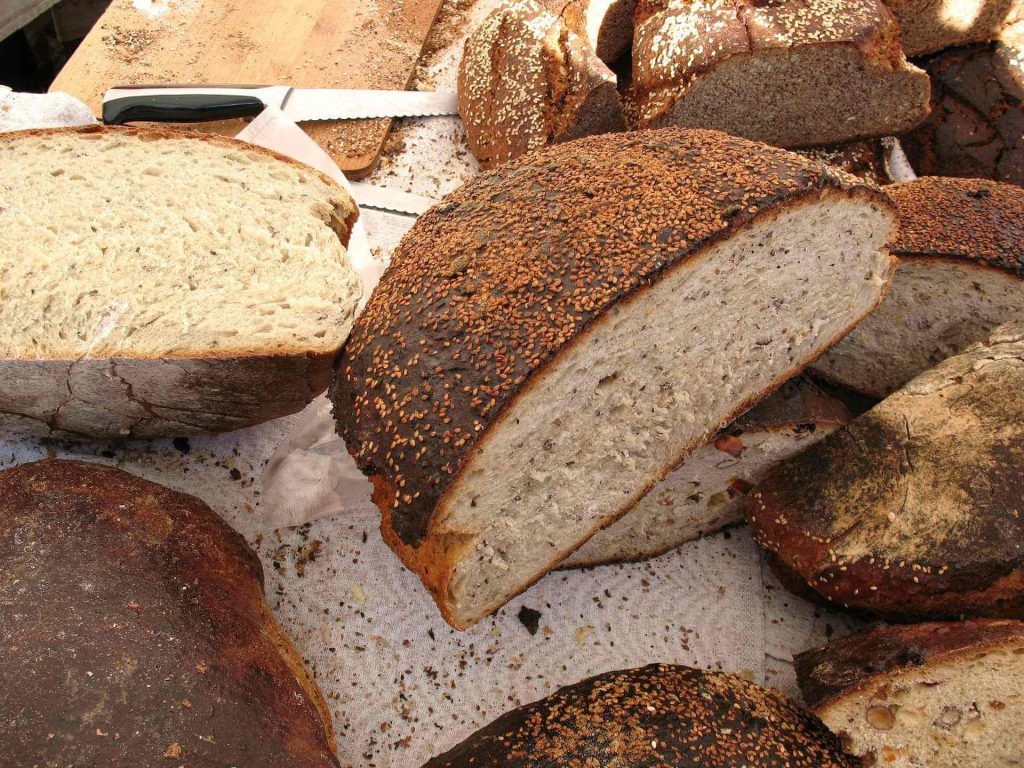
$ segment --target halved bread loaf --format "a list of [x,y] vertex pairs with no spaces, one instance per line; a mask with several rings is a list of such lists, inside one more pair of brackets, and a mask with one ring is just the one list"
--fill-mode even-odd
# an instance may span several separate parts
[[374,482],[384,535],[406,564],[420,575],[448,621],[460,629],[478,621],[558,564],[597,530],[612,523],[681,459],[827,349],[880,300],[895,264],[886,247],[895,222],[891,204],[877,188],[799,156],[715,132],[671,129],[594,137],[536,150],[497,172],[482,174],[418,220],[401,243],[345,348],[333,392],[340,429],[358,464]]
[[839,736],[847,750],[866,759],[864,764],[912,768],[922,766],[956,766],[960,768],[1013,768],[1024,762],[1024,625],[1018,621],[978,620],[963,622],[880,627],[837,641],[826,647],[797,655],[795,665],[801,689],[812,710]]
[[899,234],[893,250],[900,260],[891,291],[878,309],[857,326],[851,334],[811,367],[814,372],[843,386],[876,397],[884,397],[926,369],[960,351],[1003,322],[1024,316],[1024,187],[982,180],[929,177],[885,188],[901,212]]
[[639,101],[641,127],[674,125],[716,129],[786,148],[839,143],[907,131],[922,121],[929,111],[929,81],[924,72],[908,64],[899,46],[897,23],[881,0],[779,0],[771,2],[752,0],[650,0],[639,3],[633,51],[634,85]]
[[44,461],[0,471],[0,740],[4,766],[246,766],[250,768],[337,768],[330,713],[314,681],[274,618],[264,597],[260,562],[244,541],[200,500],[107,466],[69,461]]
[[598,58],[606,64],[610,64],[630,52],[633,36],[636,0],[546,0],[550,4],[559,7],[558,12],[568,28],[576,33],[587,42]]
[[595,54],[586,40],[567,27],[563,20],[546,8],[540,0],[504,0],[467,39],[459,71],[459,108],[470,149],[483,168],[492,168],[537,147],[592,134],[623,130],[625,125],[614,74]]
[[919,56],[952,46],[959,46],[996,39],[1005,28],[1024,18],[1024,2],[1020,0],[883,0],[899,21],[900,40],[907,56]]
[[741,521],[743,501],[747,492],[774,464],[808,448],[850,420],[849,412],[839,401],[826,395],[807,378],[800,377],[787,383],[769,398],[724,429],[710,442],[697,449],[650,490],[626,515],[610,526],[598,532],[562,563],[562,567],[582,567],[654,557],[682,544]]
[[609,672],[563,688],[547,697],[504,714],[449,751],[430,760],[423,768],[525,768],[529,766],[614,766],[618,768],[646,768],[650,766],[677,766],[681,768],[777,768],[803,766],[818,768],[855,768],[857,761],[843,752],[837,739],[815,717],[777,693],[727,673],[698,670],[678,665],[658,664],[637,669]]
[[983,617],[1014,618],[1024,616],[1024,397],[1024,324],[1002,325],[984,341],[926,372],[808,452],[780,464],[747,498],[747,517],[757,539],[775,558],[787,578],[799,580],[830,601],[897,619]]
[[356,209],[346,192],[320,173],[268,151],[228,139],[160,130],[89,127],[8,133],[0,137],[0,322],[0,427],[42,434],[79,433],[100,437],[182,435],[239,428],[298,411],[327,386],[331,364],[348,333],[361,292],[359,280],[347,258],[346,245]]

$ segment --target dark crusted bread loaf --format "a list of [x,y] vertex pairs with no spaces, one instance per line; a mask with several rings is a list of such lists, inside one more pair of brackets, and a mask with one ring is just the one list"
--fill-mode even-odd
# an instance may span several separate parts
[[776,556],[785,571],[831,601],[893,618],[1024,617],[1024,397],[1024,326],[1011,324],[996,329],[985,340],[923,374],[811,450],[777,467],[748,497],[747,518],[759,543]]
[[850,421],[850,414],[840,401],[827,395],[808,378],[802,376],[788,382],[770,397],[732,423],[706,444],[698,448],[639,500],[631,510],[615,523],[598,532],[563,562],[562,567],[581,567],[651,558],[698,537],[713,533],[742,520],[745,495],[776,463],[811,447],[824,437]]
[[546,8],[542,0],[504,0],[467,39],[459,69],[459,107],[470,149],[483,168],[492,168],[537,147],[592,134],[623,130],[625,125],[614,74],[599,60],[585,39],[566,27],[565,22]]
[[839,143],[861,138],[891,135],[915,127],[929,112],[928,76],[907,62],[899,46],[897,22],[880,0],[640,0],[633,49],[633,84],[639,103],[639,118],[641,127],[673,125],[717,129],[778,146],[797,147]]
[[1024,2],[1020,0],[883,0],[899,21],[900,40],[907,56],[918,56],[934,52],[947,47],[994,40],[1009,26],[1024,18]]
[[658,765],[688,768],[855,768],[857,761],[843,752],[837,739],[815,717],[777,693],[730,674],[698,670],[676,665],[659,664],[636,669],[606,673],[563,688],[543,699],[504,714],[449,751],[427,762],[423,768],[477,768],[561,766],[565,768],[612,766],[619,768],[653,768]]
[[613,522],[684,456],[827,349],[878,302],[887,285],[894,261],[886,249],[894,222],[890,202],[877,188],[799,156],[715,132],[671,129],[593,137],[537,150],[498,171],[482,174],[423,216],[400,244],[340,360],[333,396],[340,429],[358,464],[374,482],[384,535],[408,566],[419,573],[449,622],[463,628],[493,611],[556,565],[600,528]]
[[952,49],[918,61],[931,77],[933,86],[931,116],[917,128],[900,138],[912,166],[920,174],[990,178],[1024,186],[1024,33],[1019,25],[996,42]]
[[586,41],[600,60],[609,64],[629,53],[632,43],[636,0],[545,0],[548,4],[557,10],[567,27]]
[[879,185],[886,185],[893,181],[889,165],[890,146],[895,140],[891,138],[879,138],[834,145],[801,149],[799,153],[813,160],[827,164]]
[[0,729],[0,763],[9,766],[61,766],[206,767],[328,768],[337,766],[329,711],[308,671],[273,617],[263,595],[261,565],[244,541],[199,500],[106,466],[66,461],[45,461],[0,471]]
[[901,259],[891,289],[883,303],[841,342],[812,366],[812,371],[840,385],[876,397],[884,397],[920,373],[961,350],[1003,322],[1024,316],[1024,187],[984,180],[927,177],[885,188],[900,211],[900,232],[892,251]]
[[1024,761],[1024,623],[1015,621],[977,620],[973,621],[878,627],[796,656],[795,665],[801,689],[811,708],[841,739],[845,747],[869,764],[901,767],[946,765],[961,768],[1010,768]]

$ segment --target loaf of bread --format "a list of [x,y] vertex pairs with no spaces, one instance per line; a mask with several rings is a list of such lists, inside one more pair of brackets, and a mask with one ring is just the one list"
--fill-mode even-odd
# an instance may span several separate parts
[[38,434],[78,433],[100,437],[156,437],[222,431],[247,426],[298,411],[326,388],[332,363],[351,326],[362,288],[345,252],[356,209],[348,194],[324,175],[269,151],[228,139],[158,130],[94,127],[30,131],[0,136],[0,319],[0,427]]
[[147,768],[174,766],[245,766],[249,768],[337,768],[330,714],[316,685],[272,615],[263,596],[261,564],[243,540],[199,500],[107,466],[68,461],[45,461],[0,471],[0,741],[4,766],[127,766]]
[[1003,325],[978,344],[925,373],[805,453],[778,465],[747,497],[746,515],[758,542],[773,554],[785,577],[797,580],[831,601],[896,619],[981,617],[1016,618],[1024,615],[1024,414],[1024,323]]
[[879,627],[796,656],[795,663],[800,686],[813,711],[838,735],[847,749],[865,760],[864,764],[908,768],[923,766],[955,766],[959,768],[1015,768],[1024,761],[1024,623],[1017,621],[978,620],[962,622]]
[[900,211],[899,235],[893,249],[900,261],[890,292],[879,308],[811,368],[814,372],[838,384],[875,397],[884,397],[923,371],[962,350],[1001,323],[1024,316],[1024,187],[984,180],[929,177],[885,188]]
[[426,763],[424,768],[485,768],[537,766],[643,768],[666,765],[681,768],[793,768],[855,768],[857,761],[843,752],[837,740],[819,720],[779,694],[728,673],[703,671],[677,665],[659,664],[631,670],[609,672],[563,688],[548,697],[508,712],[464,740],[458,746]]
[[713,440],[697,449],[638,501],[628,513],[612,525],[598,532],[562,563],[563,567],[582,567],[654,557],[683,543],[720,530],[742,520],[742,508],[745,495],[773,465],[808,448],[850,420],[849,412],[839,401],[826,395],[807,378],[800,377],[787,383],[770,397],[720,432]]
[[556,8],[561,18],[568,28],[584,39],[600,60],[608,64],[614,62],[630,52],[633,37],[634,15],[636,0],[546,0],[548,4]]
[[558,564],[598,530],[612,523],[689,453],[827,349],[880,300],[895,264],[887,249],[895,221],[891,203],[877,188],[796,155],[715,132],[668,129],[598,136],[542,148],[495,172],[482,174],[419,219],[401,243],[343,352],[333,393],[341,432],[358,465],[373,479],[384,535],[406,564],[420,575],[449,622],[461,629],[481,619]]
[[893,182],[892,173],[889,167],[890,146],[895,140],[888,137],[883,139],[874,139],[850,142],[842,144],[800,149],[799,153],[813,160],[827,164],[879,185],[885,185]]
[[1019,24],[1014,30],[1005,33],[999,41],[948,50],[918,62],[931,76],[933,87],[931,116],[917,128],[900,138],[912,166],[919,174],[989,178],[1024,185],[1024,31]]
[[1024,18],[1024,2],[1020,0],[883,0],[899,21],[900,40],[907,56],[918,56],[934,52],[947,47],[994,40],[1009,26]]
[[584,38],[567,28],[564,21],[545,7],[541,0],[504,0],[467,39],[460,65],[458,85],[459,108],[470,149],[483,168],[492,168],[537,147],[597,133],[623,130],[625,125],[614,74],[596,55]]
[[633,84],[639,101],[640,125],[712,128],[783,147],[805,147],[890,135],[915,127],[929,112],[929,81],[924,72],[907,63],[899,45],[896,20],[880,0],[640,0],[633,50]]

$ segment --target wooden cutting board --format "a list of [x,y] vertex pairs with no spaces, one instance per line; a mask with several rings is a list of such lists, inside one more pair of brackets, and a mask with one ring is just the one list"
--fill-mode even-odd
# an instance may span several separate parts
[[[81,99],[99,115],[103,93],[112,85],[147,83],[278,84],[300,87],[406,89],[442,0],[114,0],[52,84],[51,91],[65,91]],[[306,123],[302,126],[334,159],[347,175],[360,176],[372,170],[392,123],[391,119]],[[241,130],[240,120],[201,124],[201,128],[231,136]]]

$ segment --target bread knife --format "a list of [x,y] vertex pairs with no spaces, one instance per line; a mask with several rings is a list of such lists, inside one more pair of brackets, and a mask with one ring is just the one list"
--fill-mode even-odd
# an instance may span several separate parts
[[104,124],[115,125],[138,121],[155,122],[203,122],[234,118],[254,117],[269,106],[277,107],[295,122],[353,119],[458,115],[457,94],[444,92],[336,89],[306,89],[281,86],[215,85],[119,85],[107,91],[103,99],[102,118]]

